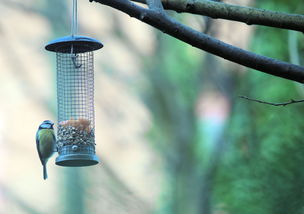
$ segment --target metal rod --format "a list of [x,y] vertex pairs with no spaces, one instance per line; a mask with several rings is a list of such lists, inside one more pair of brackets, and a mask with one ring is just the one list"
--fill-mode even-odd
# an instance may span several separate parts
[[72,17],[72,25],[71,32],[72,36],[77,35],[78,31],[78,21],[77,6],[77,0],[73,0],[73,4]]

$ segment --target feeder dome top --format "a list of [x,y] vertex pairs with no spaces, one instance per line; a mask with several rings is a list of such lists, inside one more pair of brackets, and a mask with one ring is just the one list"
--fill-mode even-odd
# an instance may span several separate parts
[[54,40],[48,43],[45,47],[46,50],[54,52],[67,53],[71,53],[71,49],[73,48],[73,53],[81,53],[93,51],[97,50],[103,47],[103,44],[97,40],[89,37],[77,35],[73,35],[71,36],[67,36],[60,38]]

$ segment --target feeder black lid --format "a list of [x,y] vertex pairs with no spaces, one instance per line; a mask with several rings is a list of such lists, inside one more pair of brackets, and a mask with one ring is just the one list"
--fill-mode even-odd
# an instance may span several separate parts
[[97,40],[89,37],[76,35],[71,35],[73,36],[68,36],[57,39],[54,40],[48,43],[45,47],[46,50],[54,52],[67,53],[71,53],[71,49],[73,48],[73,53],[81,53],[93,51],[97,50],[103,47],[103,44]]

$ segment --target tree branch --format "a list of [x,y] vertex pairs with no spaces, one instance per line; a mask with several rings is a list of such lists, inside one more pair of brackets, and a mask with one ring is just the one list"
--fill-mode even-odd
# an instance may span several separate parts
[[304,67],[299,66],[256,54],[233,46],[202,33],[194,30],[189,27],[178,22],[169,16],[163,13],[156,12],[152,10],[141,7],[127,0],[90,0],[115,8],[152,26],[182,41],[200,49],[241,65],[267,73],[276,76],[302,83],[304,83]]
[[[162,0],[162,3],[165,9],[173,10],[180,13],[189,13],[206,16],[217,19],[217,18],[222,19],[241,22],[245,23],[249,25],[261,25],[292,30],[299,31],[304,33],[304,15],[295,14],[291,14],[250,7],[241,6],[207,0]],[[146,0],[131,0],[133,1],[142,3],[146,4]]]
[[275,103],[263,101],[255,99],[249,98],[245,96],[239,96],[239,98],[245,99],[247,100],[256,102],[269,105],[278,106],[284,106],[297,103],[301,103],[304,102],[304,100],[295,100],[291,99],[290,101],[281,103]]

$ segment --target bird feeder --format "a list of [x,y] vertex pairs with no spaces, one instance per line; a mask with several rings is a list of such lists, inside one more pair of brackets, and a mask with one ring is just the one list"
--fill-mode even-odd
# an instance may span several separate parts
[[56,160],[56,164],[62,166],[69,166],[73,167],[94,165],[98,163],[98,159],[95,153],[95,127],[94,104],[94,72],[93,51],[97,50],[103,47],[102,43],[95,39],[84,36],[75,35],[77,31],[77,0],[73,0],[73,10],[72,35],[54,40],[47,44],[45,48],[49,51],[56,52],[57,66],[57,76],[56,80],[57,86],[57,102],[58,108],[57,115],[58,119],[57,128],[57,140],[56,145],[58,153]]

